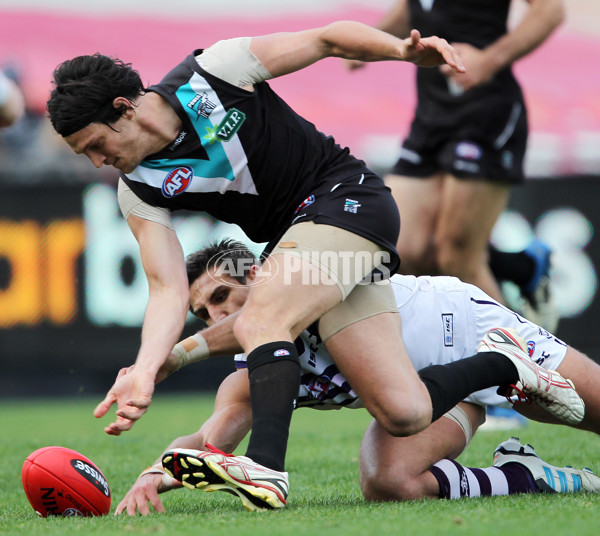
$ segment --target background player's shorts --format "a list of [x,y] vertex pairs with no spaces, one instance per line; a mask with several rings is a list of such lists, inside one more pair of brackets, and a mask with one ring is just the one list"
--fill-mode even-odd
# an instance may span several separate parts
[[526,147],[528,130],[527,115],[523,101],[517,100],[513,101],[495,98],[485,100],[467,109],[450,121],[442,125],[424,121],[417,115],[413,121],[410,133],[403,143],[399,159],[390,172],[402,176],[427,178],[439,172],[447,172],[459,178],[468,179],[480,179],[518,184],[524,180],[523,163]]

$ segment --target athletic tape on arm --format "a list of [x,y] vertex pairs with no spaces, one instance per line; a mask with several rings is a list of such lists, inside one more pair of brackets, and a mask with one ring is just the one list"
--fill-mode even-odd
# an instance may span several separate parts
[[118,183],[118,203],[125,220],[132,214],[141,218],[158,223],[173,230],[174,228],[169,209],[151,206],[140,199],[121,178]]
[[196,333],[196,334],[183,340],[175,345],[172,352],[177,358],[177,366],[175,370],[178,370],[187,365],[210,357],[210,353],[207,342],[200,333]]
[[172,476],[168,475],[161,465],[156,464],[145,469],[138,477],[138,479],[148,474],[162,474],[162,480],[161,491],[167,491],[174,488],[177,481]]
[[219,41],[202,52],[196,59],[201,67],[211,74],[234,85],[241,87],[255,84],[273,78],[257,57],[250,50],[251,37],[246,37],[237,38]]

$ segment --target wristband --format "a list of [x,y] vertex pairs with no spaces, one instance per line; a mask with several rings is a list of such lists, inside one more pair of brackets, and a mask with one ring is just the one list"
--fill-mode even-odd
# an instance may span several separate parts
[[206,340],[200,333],[196,333],[196,334],[183,340],[175,345],[172,352],[177,358],[177,365],[175,370],[178,370],[191,363],[205,359],[211,355]]
[[160,464],[156,464],[145,469],[138,477],[138,479],[148,474],[162,474],[161,486],[159,492],[166,491],[174,488],[177,481],[173,477],[169,476]]
[[158,464],[154,465],[146,468],[138,477],[139,478],[147,474],[166,474],[166,473],[162,466]]

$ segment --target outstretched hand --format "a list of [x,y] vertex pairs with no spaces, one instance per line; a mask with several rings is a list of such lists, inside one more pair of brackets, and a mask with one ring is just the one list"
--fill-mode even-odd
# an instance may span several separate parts
[[116,436],[132,428],[135,422],[144,415],[151,403],[155,382],[155,377],[132,366],[120,370],[116,380],[104,399],[94,410],[94,417],[99,418],[107,414],[113,404],[117,403],[116,420],[104,429],[107,434]]
[[403,40],[405,44],[405,51],[403,59],[423,67],[431,67],[446,64],[458,73],[464,73],[465,69],[460,56],[454,47],[452,46],[444,39],[434,36],[422,38],[418,30],[412,29],[409,37]]

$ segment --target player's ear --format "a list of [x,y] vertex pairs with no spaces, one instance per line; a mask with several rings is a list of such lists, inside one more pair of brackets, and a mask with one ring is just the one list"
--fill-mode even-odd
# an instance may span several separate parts
[[260,268],[261,267],[255,264],[250,267],[250,268],[246,278],[248,282],[249,281],[254,281]]
[[124,116],[135,115],[135,104],[128,99],[124,97],[115,97],[113,100],[113,107],[118,110],[121,111]]

